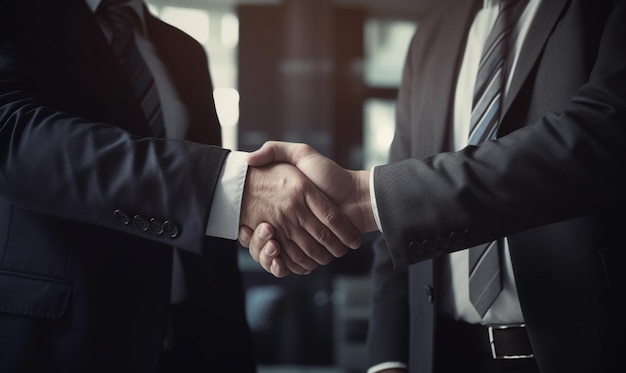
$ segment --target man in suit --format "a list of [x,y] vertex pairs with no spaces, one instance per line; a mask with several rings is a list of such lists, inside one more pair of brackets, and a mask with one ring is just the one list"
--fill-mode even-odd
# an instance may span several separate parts
[[[626,247],[620,233],[624,218],[626,175],[626,11],[625,1],[530,0],[515,20],[509,72],[496,139],[466,147],[472,90],[481,49],[495,16],[491,8],[501,8],[499,2],[454,0],[438,4],[435,11],[421,21],[409,50],[397,104],[396,134],[390,150],[391,163],[368,171],[346,171],[303,144],[268,143],[249,159],[251,166],[283,160],[297,165],[346,211],[362,231],[380,230],[384,239],[376,243],[372,275],[373,299],[368,335],[368,356],[373,372],[616,372],[626,369],[621,353],[626,347],[623,305],[626,288]],[[503,242],[500,264],[503,288],[483,317],[469,307],[467,248],[495,240]],[[240,237],[267,270],[280,277],[289,273],[276,253],[280,245],[258,237],[256,230],[271,234],[271,226],[262,225],[252,232],[243,228]]]
[[[288,260],[296,273],[305,273],[348,250],[343,242],[359,236],[334,205],[291,165],[248,170],[244,154],[223,149],[206,56],[201,45],[187,35],[152,16],[141,1],[69,0],[4,0],[0,2],[0,258],[0,372],[134,372],[177,371],[255,372],[254,352],[244,310],[243,291],[235,244],[240,223],[253,225],[268,218],[291,240],[282,243],[293,249],[294,257]],[[140,99],[134,83],[140,75],[149,95],[155,99]],[[140,21],[124,30],[112,14]],[[131,62],[140,66],[131,77],[124,70]],[[152,123],[165,126],[154,132]],[[144,113],[144,107],[152,107],[150,116]],[[116,50],[119,39],[127,44]],[[112,9],[119,13],[100,13]]]

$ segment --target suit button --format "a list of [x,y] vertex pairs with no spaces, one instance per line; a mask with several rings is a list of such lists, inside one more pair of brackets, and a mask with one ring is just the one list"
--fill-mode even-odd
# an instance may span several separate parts
[[169,237],[174,238],[176,238],[179,234],[179,230],[176,224],[173,223],[169,221],[165,221],[163,224],[163,233]]
[[434,251],[435,247],[435,241],[428,239],[423,241],[421,246],[422,248],[422,253],[427,252],[431,253]]
[[124,211],[120,210],[115,210],[114,212],[114,216],[117,221],[124,225],[128,225],[130,221],[130,217]]
[[136,214],[133,218],[133,223],[134,227],[140,231],[147,231],[149,223],[148,223],[147,219]]
[[452,232],[450,235],[450,241],[455,244],[460,245],[461,245],[464,243],[464,239],[465,239],[463,235],[457,232]]
[[447,249],[450,247],[451,241],[449,237],[443,237],[441,236],[436,239],[436,245],[441,248],[443,249]]
[[159,235],[163,233],[163,223],[159,220],[152,218],[149,223],[149,229],[150,233],[157,235]]

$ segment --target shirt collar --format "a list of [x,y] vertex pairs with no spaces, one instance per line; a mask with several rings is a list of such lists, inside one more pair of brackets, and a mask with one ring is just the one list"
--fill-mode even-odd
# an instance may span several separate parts
[[87,4],[91,11],[95,13],[97,9],[101,2],[101,0],[85,0],[86,4]]
[[502,0],[483,0],[483,8],[493,7],[497,7],[501,1]]

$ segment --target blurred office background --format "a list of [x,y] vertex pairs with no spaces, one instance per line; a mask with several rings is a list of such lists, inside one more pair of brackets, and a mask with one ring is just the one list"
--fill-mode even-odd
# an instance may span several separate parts
[[[427,13],[431,0],[147,0],[152,12],[165,21],[187,32],[205,46],[214,83],[214,96],[223,131],[224,147],[251,152],[268,140],[306,142],[345,167],[355,169],[367,168],[386,162],[388,148],[394,133],[395,100],[408,45],[421,17]],[[369,268],[371,260],[370,246],[377,234],[364,236],[362,247],[307,276],[292,276],[279,280],[268,274],[241,248],[240,262],[247,291],[248,318],[255,337],[260,373],[342,373],[365,372],[364,346],[369,308]]]

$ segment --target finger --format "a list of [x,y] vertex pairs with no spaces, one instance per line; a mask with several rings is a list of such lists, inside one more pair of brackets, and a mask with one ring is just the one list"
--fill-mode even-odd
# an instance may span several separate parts
[[268,141],[258,150],[249,154],[248,159],[248,164],[251,166],[261,166],[276,162],[283,162],[295,165],[303,159],[310,155],[318,153],[313,148],[306,144],[274,141]]
[[332,242],[333,245],[342,246],[341,242],[332,234],[328,228],[321,223],[303,202],[303,207],[299,209],[294,207],[293,212],[295,219],[294,225],[287,225],[286,231],[292,244],[288,250],[283,249],[289,257],[291,261],[309,270],[315,269],[319,265],[326,265],[336,256],[321,242]]
[[[328,264],[333,258],[342,256],[349,250],[322,221],[328,217],[320,213],[316,215],[310,207],[311,204],[319,211],[321,206],[327,210],[334,210],[327,215],[335,214],[342,215],[341,211],[320,191],[306,178],[302,178],[291,187],[295,195],[301,197],[294,200],[282,209],[288,214],[278,226],[282,227],[282,231],[295,246],[298,250],[290,250],[286,251],[291,261],[307,269],[313,269],[320,265]],[[311,267],[311,258],[316,263]],[[285,241],[279,238],[281,244]],[[335,218],[331,217],[333,223]]]
[[250,239],[249,246],[249,250],[252,257],[258,259],[261,251],[268,241],[274,237],[275,233],[275,229],[271,224],[267,223],[260,223],[255,229]]
[[293,273],[289,270],[280,256],[279,243],[275,240],[269,240],[265,245],[261,251],[259,258],[261,266],[267,271],[273,274],[276,278],[281,278],[285,277],[291,273]]
[[253,230],[250,227],[241,225],[239,230],[238,239],[242,247],[247,248],[248,248],[253,234]]
[[[281,278],[286,276],[293,272],[299,274],[306,274],[312,271],[293,262],[288,256],[285,259],[281,258],[281,245],[274,239],[267,240],[263,239],[257,240],[251,244],[250,248],[252,257],[254,258],[253,251],[256,251],[258,260],[263,269],[272,274],[276,277]],[[258,229],[253,233],[258,239]],[[262,242],[264,243],[262,247],[257,246]]]
[[248,165],[253,166],[261,166],[276,162],[274,154],[275,147],[277,142],[272,141],[268,141],[263,144],[259,149],[253,152],[248,155]]
[[[307,233],[297,234],[297,240],[302,246],[295,244],[289,240],[284,240],[288,248],[285,252],[286,258],[282,261],[287,263],[288,267],[293,271],[299,274],[311,271],[319,266],[319,264],[326,264],[332,259],[325,249]],[[276,231],[272,225],[268,223],[261,223],[255,229],[250,239],[249,246],[250,255],[267,271],[270,267],[272,260],[282,253],[280,242],[275,239]],[[312,257],[305,255],[301,247],[307,247],[306,252],[310,252],[314,253]]]
[[274,259],[280,256],[281,252],[280,248],[280,244],[275,240],[270,240],[265,243],[259,254],[259,262],[266,270],[270,268],[273,260]]
[[288,275],[292,273],[286,266],[284,262],[281,257],[277,257],[272,260],[270,268],[270,271],[275,277],[280,278],[286,277]]
[[280,240],[281,250],[280,258],[281,258],[287,268],[292,272],[300,275],[307,274],[316,269],[319,265],[317,262],[307,255],[303,249],[290,240]]
[[307,204],[315,219],[304,221],[302,222],[304,229],[308,231],[313,237],[335,257],[341,257],[347,252],[348,248],[358,248],[360,245],[360,232],[332,201],[317,189],[314,189],[305,194],[305,199]]

